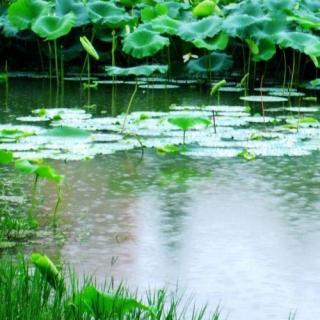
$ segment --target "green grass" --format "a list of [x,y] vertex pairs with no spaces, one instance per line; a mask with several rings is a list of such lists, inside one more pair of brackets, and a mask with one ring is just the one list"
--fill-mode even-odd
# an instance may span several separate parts
[[[88,320],[119,319],[152,319],[163,320],[185,319],[196,320],[205,319],[220,320],[219,312],[209,313],[206,307],[197,309],[189,300],[163,290],[148,291],[142,297],[137,293],[131,293],[123,284],[114,289],[112,284],[99,288],[98,294],[94,300],[88,300],[89,296],[83,297],[84,288],[95,288],[94,280],[90,278],[79,279],[72,271],[65,272],[63,277],[64,285],[54,289],[46,279],[46,277],[25,258],[1,258],[0,263],[0,319],[13,320],[67,320],[83,319]],[[91,309],[87,307],[90,302]]]

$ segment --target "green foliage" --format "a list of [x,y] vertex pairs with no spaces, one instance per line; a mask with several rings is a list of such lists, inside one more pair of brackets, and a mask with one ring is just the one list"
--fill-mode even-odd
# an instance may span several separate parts
[[70,138],[86,138],[90,136],[90,132],[80,129],[71,127],[61,126],[63,127],[59,127],[51,129],[44,133],[42,134],[45,136],[53,137]]
[[149,76],[156,72],[163,74],[167,72],[168,68],[168,66],[164,65],[142,65],[140,66],[133,67],[127,68],[116,67],[110,66],[106,67],[106,71],[108,75],[113,76],[128,76],[132,75],[137,76]]
[[50,258],[45,255],[38,253],[33,253],[31,257],[31,260],[37,270],[39,270],[42,275],[51,286],[55,289],[61,289],[63,286],[63,281],[57,268],[54,263],[50,260]]
[[123,44],[123,51],[128,54],[136,58],[142,58],[152,56],[165,47],[169,45],[169,39],[162,36],[158,33],[153,31],[147,30],[137,30],[132,33],[128,34],[124,39]]
[[172,117],[168,118],[168,122],[171,124],[176,126],[185,131],[190,129],[198,125],[209,126],[211,123],[210,119],[205,117],[201,117],[183,116],[178,116],[176,117]]
[[0,151],[0,163],[1,165],[5,165],[10,164],[13,160],[13,153],[9,151],[1,150]]
[[165,145],[163,146],[158,146],[156,147],[156,151],[160,154],[179,154],[180,152],[180,147],[177,145]]
[[246,149],[243,150],[237,155],[238,157],[243,159],[247,161],[251,161],[256,159],[256,157],[254,153],[250,151],[249,151]]
[[80,36],[80,42],[83,47],[87,53],[95,59],[98,60],[100,59],[99,55],[90,41],[86,36],[82,36],[81,38]]
[[84,315],[88,315],[97,319],[103,317],[111,317],[123,319],[127,313],[132,312],[135,310],[146,311],[152,314],[151,309],[134,299],[126,298],[119,295],[112,295],[100,292],[93,286],[87,286],[79,293],[74,295],[70,301],[70,305],[73,310],[76,314]]
[[223,80],[220,81],[213,86],[210,92],[210,94],[211,96],[219,92],[220,88],[228,83],[227,82],[224,78]]
[[33,23],[40,15],[45,14],[49,11],[49,7],[47,1],[37,0],[18,0],[12,3],[8,9],[8,16],[9,20],[13,26],[20,30],[29,29]]
[[69,33],[74,25],[75,25],[76,19],[75,15],[72,12],[67,14],[62,17],[42,15],[34,22],[32,26],[32,30],[38,35],[43,38],[47,40],[55,40]]

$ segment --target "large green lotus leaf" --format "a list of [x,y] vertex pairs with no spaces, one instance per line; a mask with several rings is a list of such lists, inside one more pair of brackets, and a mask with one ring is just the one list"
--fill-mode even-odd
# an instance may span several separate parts
[[76,26],[81,26],[86,24],[89,23],[88,10],[83,1],[79,0],[56,0],[56,5],[55,7],[57,16],[62,17],[67,14],[71,12],[75,13],[76,19]]
[[163,74],[167,72],[169,66],[165,65],[141,65],[141,66],[125,68],[116,67],[112,66],[107,66],[106,69],[107,74],[111,76],[117,75],[118,76],[127,76],[131,75],[138,76],[149,76],[154,73],[158,72]]
[[154,55],[156,53],[165,47],[169,45],[169,39],[162,36],[159,33],[147,30],[137,30],[129,34],[124,38],[123,43],[123,51],[128,54],[136,58],[142,58]]
[[220,50],[224,50],[227,46],[229,41],[229,37],[226,33],[222,32],[219,33],[219,34],[212,38],[204,39],[195,39],[192,43],[198,48],[204,48],[210,51]]
[[112,29],[122,27],[127,24],[132,20],[132,17],[126,13],[124,9],[117,6],[113,2],[98,1],[90,2],[88,4],[89,16],[93,23],[101,24]]
[[173,19],[166,15],[162,15],[157,17],[151,21],[151,26],[154,31],[171,35],[175,35],[180,25],[180,21]]
[[231,56],[224,53],[220,53],[214,52],[212,54],[204,56],[198,59],[194,60],[190,60],[187,65],[187,69],[189,73],[199,73],[218,72],[222,72],[227,70],[231,68],[233,64],[233,61]]
[[99,318],[108,319],[114,318],[121,319],[128,313],[135,310],[139,310],[139,313],[146,311],[152,314],[152,311],[146,306],[134,299],[126,298],[119,295],[115,295],[103,293],[99,291],[93,286],[87,286],[79,293],[75,294],[69,304],[70,309],[74,311],[78,314],[82,316],[86,315],[90,318],[101,319]]
[[203,0],[194,7],[192,11],[193,15],[197,17],[206,17],[213,14],[215,12],[216,8],[216,1],[210,0]]
[[227,17],[223,20],[222,29],[228,34],[233,37],[237,37],[244,38],[252,36],[253,30],[252,28],[256,25],[261,25],[263,22],[271,20],[268,16],[253,16],[246,14],[242,14],[236,13]]
[[158,16],[165,15],[167,15],[168,11],[168,7],[163,3],[159,3],[154,6],[148,6],[144,7],[141,11],[141,20],[144,22],[148,22],[152,20]]
[[286,48],[290,47],[301,52],[303,52],[309,55],[312,55],[316,57],[320,56],[320,37],[309,33],[305,33],[296,31],[298,32],[279,32],[277,35],[277,42],[281,47]]
[[258,42],[257,47],[258,45],[258,53],[253,56],[253,60],[256,61],[267,61],[271,59],[275,54],[276,53],[276,49],[275,45],[272,40],[268,39],[262,39]]
[[50,6],[46,1],[38,0],[17,0],[16,2],[12,3],[8,9],[8,16],[9,20],[13,26],[20,30],[29,29],[32,24],[40,15],[49,12]]
[[201,117],[183,116],[175,116],[177,117],[172,117],[168,118],[168,122],[171,124],[176,126],[185,131],[191,129],[191,128],[196,126],[199,125],[209,126],[211,123],[210,119],[205,117]]
[[191,22],[182,22],[178,30],[177,35],[182,39],[186,41],[193,41],[196,39],[204,39],[208,37],[213,37],[221,31],[222,19],[217,16],[212,16],[197,21]]
[[281,10],[285,10],[288,11],[291,9],[293,9],[294,5],[298,2],[295,0],[264,0],[263,2],[263,6],[267,8],[269,11],[273,12],[277,12]]
[[33,23],[32,27],[32,31],[41,37],[45,38],[47,40],[54,40],[63,36],[69,33],[74,25],[75,25],[76,19],[75,15],[72,13],[68,13],[62,17],[52,16],[41,16]]

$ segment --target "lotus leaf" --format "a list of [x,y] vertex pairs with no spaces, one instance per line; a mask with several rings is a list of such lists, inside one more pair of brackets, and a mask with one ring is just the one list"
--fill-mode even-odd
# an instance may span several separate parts
[[89,17],[92,21],[94,23],[100,24],[113,29],[125,26],[127,24],[132,21],[132,17],[126,13],[126,11],[122,8],[117,6],[112,2],[101,1],[97,0],[98,1],[93,1],[88,3],[88,11]]
[[87,131],[76,128],[70,127],[63,126],[65,127],[59,127],[52,129],[48,130],[47,132],[43,133],[43,136],[55,137],[68,138],[86,138],[90,136],[90,133]]
[[91,286],[87,286],[79,293],[74,295],[74,296],[70,302],[70,308],[74,310],[78,313],[82,315],[88,315],[94,318],[109,317],[112,315],[121,318],[126,314],[137,309],[141,311],[146,311],[152,313],[150,309],[146,306],[134,299],[127,298],[117,295],[113,295],[100,292],[95,287]]
[[204,48],[210,51],[219,50],[224,50],[227,46],[229,41],[229,37],[226,33],[222,32],[219,33],[219,34],[212,38],[202,39],[199,38],[195,39],[192,43],[198,48]]
[[41,37],[45,38],[47,40],[54,40],[63,36],[69,33],[74,25],[75,25],[76,19],[75,15],[72,13],[68,13],[62,17],[54,16],[42,15],[34,22],[32,26],[32,30]]
[[220,53],[214,52],[209,55],[204,56],[198,59],[189,61],[187,65],[187,69],[189,73],[197,73],[220,72],[225,71],[231,68],[233,63],[232,57],[224,53]]
[[211,124],[211,122],[209,118],[203,117],[182,116],[181,116],[182,117],[178,116],[176,117],[172,117],[168,118],[168,121],[169,123],[178,127],[184,131],[188,130],[198,125],[202,125],[207,126]]
[[180,21],[173,19],[166,15],[162,15],[158,17],[154,19],[153,18],[151,25],[153,30],[160,33],[163,33],[171,35],[175,35],[180,25]]
[[213,14],[216,10],[216,5],[217,7],[216,1],[210,0],[203,0],[193,8],[192,12],[194,16],[199,17],[205,17]]
[[182,39],[186,41],[190,41],[191,42],[197,39],[204,39],[210,37],[210,38],[216,35],[221,31],[222,19],[216,16],[209,16],[211,17],[204,18],[200,20],[192,22],[182,22],[178,30],[178,36]]
[[167,72],[168,70],[168,66],[166,65],[143,65],[139,66],[126,68],[123,68],[111,66],[107,66],[106,69],[107,74],[111,76],[115,75],[120,76],[127,76],[131,75],[138,76],[149,76],[154,73],[157,72],[162,73],[162,74]]
[[132,33],[128,34],[123,41],[123,51],[128,54],[136,58],[142,58],[154,55],[156,53],[165,47],[169,45],[169,39],[162,36],[159,33],[147,30],[137,30]]
[[49,7],[47,1],[37,0],[18,0],[13,2],[8,9],[8,16],[9,20],[13,26],[20,30],[23,30],[31,27],[32,24],[40,15],[48,13]]
[[13,156],[12,152],[3,150],[0,150],[0,164],[8,164],[12,162],[13,160]]
[[63,281],[57,268],[53,262],[45,255],[43,255],[39,253],[33,253],[31,256],[31,260],[34,265],[40,272],[46,280],[53,288],[57,289],[62,286],[63,286]]
[[76,16],[76,26],[81,26],[86,24],[89,22],[88,11],[87,6],[80,0],[56,0],[56,6],[55,4],[56,14],[57,16],[62,17],[71,12]]

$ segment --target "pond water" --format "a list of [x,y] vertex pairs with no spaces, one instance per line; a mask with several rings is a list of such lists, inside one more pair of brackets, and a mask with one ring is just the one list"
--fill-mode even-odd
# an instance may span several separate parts
[[[66,175],[60,221],[61,228],[56,235],[44,227],[38,238],[26,245],[25,252],[40,250],[71,265],[79,273],[93,274],[100,281],[112,277],[142,291],[147,288],[169,287],[174,290],[178,283],[180,292],[193,296],[197,304],[208,303],[212,309],[219,305],[222,312],[222,319],[250,320],[288,319],[290,312],[297,312],[296,319],[312,320],[320,316],[319,294],[320,290],[320,201],[319,197],[320,181],[320,152],[300,157],[264,157],[248,162],[238,158],[188,157],[180,155],[159,155],[152,149],[146,149],[142,160],[139,149],[94,158],[88,161],[52,161],[56,169]],[[29,115],[32,109],[53,106],[61,106],[61,97],[58,102],[48,94],[48,85],[46,80],[16,79],[11,81],[8,102],[9,112],[5,111],[5,105],[1,107],[0,118],[2,123],[14,122],[16,115]],[[133,110],[169,110],[169,105],[210,105],[213,100],[205,89],[185,87],[183,89],[139,91]],[[116,115],[126,108],[127,102],[133,89],[133,85],[122,85],[118,87],[116,105],[111,109],[111,87],[106,85],[92,92],[92,102],[96,104],[95,116],[110,114]],[[77,82],[66,82],[63,106],[79,108],[86,102]],[[55,199],[55,186],[44,184],[43,193],[46,199],[39,211],[39,219],[44,226],[47,222]],[[239,92],[221,94],[220,104],[242,105]]]

